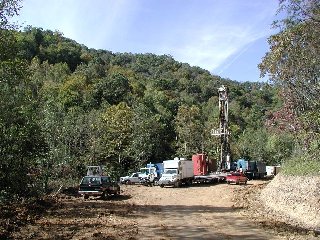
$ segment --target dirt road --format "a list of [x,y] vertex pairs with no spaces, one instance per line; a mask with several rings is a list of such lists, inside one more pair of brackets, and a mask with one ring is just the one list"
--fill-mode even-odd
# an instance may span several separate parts
[[249,223],[247,219],[243,218],[233,206],[232,198],[234,188],[242,188],[246,186],[237,186],[221,184],[209,185],[195,186],[187,188],[146,188],[142,187],[132,186],[126,187],[125,191],[133,197],[129,200],[137,206],[136,214],[141,216],[136,219],[139,231],[137,239],[281,239],[262,229],[257,228],[253,223]]
[[64,195],[60,196],[57,203],[52,206],[47,212],[32,223],[22,228],[13,235],[13,239],[133,239],[259,239],[294,239],[287,236],[279,236],[274,231],[262,229],[239,213],[243,210],[235,209],[232,201],[235,190],[244,189],[251,186],[245,186],[221,184],[211,185],[194,186],[186,188],[170,188],[150,187],[135,185],[122,185],[122,196],[105,200],[92,198],[85,200],[79,197]]

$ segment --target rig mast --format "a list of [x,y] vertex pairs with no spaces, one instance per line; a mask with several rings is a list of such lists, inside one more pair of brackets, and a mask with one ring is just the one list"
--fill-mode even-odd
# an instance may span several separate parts
[[228,89],[223,85],[218,89],[219,97],[219,119],[220,123],[219,127],[220,143],[220,159],[218,163],[218,171],[229,170],[230,168],[230,149],[229,138],[228,117]]

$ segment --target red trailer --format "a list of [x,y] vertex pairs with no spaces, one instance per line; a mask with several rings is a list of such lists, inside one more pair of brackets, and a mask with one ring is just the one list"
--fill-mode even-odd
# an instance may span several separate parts
[[227,175],[223,173],[219,173],[213,172],[216,170],[215,165],[212,161],[209,160],[206,154],[200,153],[202,154],[196,154],[192,156],[193,165],[194,169],[194,183],[211,183],[223,181],[225,180],[225,175]]
[[206,175],[208,172],[207,156],[204,154],[197,154],[192,156],[193,165],[194,173],[195,176],[202,175]]

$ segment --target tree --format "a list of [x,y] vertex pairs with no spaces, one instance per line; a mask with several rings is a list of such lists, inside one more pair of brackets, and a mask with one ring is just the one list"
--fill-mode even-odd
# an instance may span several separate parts
[[194,153],[202,152],[203,148],[203,126],[201,118],[201,113],[199,108],[194,105],[190,107],[184,105],[179,108],[175,121],[175,126],[178,139],[177,143],[178,147],[177,153],[181,156],[190,158]]
[[132,152],[137,165],[132,167],[132,171],[138,165],[142,166],[149,162],[153,162],[155,163],[161,160],[163,156],[158,156],[157,153],[161,151],[162,146],[161,145],[163,133],[165,132],[165,128],[158,119],[159,119],[159,115],[153,113],[143,104],[136,104],[133,110],[134,111],[133,122],[132,121],[133,129],[133,135],[134,137],[131,146]]
[[97,162],[100,164],[106,164],[110,172],[113,176],[117,177],[130,167],[131,162],[132,158],[131,152],[132,132],[132,123],[133,113],[130,107],[126,103],[122,102],[117,105],[109,106],[102,115],[102,128],[100,141],[99,145],[99,152]]
[[[269,74],[271,80],[282,87],[285,102],[290,105],[290,109],[297,117],[319,108],[320,104],[319,100],[320,94],[320,84],[319,80],[320,76],[320,2],[317,0],[280,0],[280,11],[285,13],[286,17],[278,22],[273,25],[280,28],[280,32],[271,36],[269,39],[270,50],[265,56],[259,67],[261,71],[262,76]],[[305,122],[305,129],[312,127],[313,131],[320,131],[319,125],[313,128],[310,123]]]
[[0,3],[0,28],[1,30],[6,29],[13,29],[15,28],[15,24],[13,24],[10,22],[10,18],[15,17],[13,16],[18,15],[18,13],[21,8],[21,0],[2,0]]
[[94,93],[94,97],[99,104],[101,104],[101,102],[106,101],[111,104],[117,104],[125,100],[125,98],[130,91],[129,82],[127,78],[121,74],[117,73],[116,74],[112,74],[112,75],[101,79],[95,84]]
[[281,164],[291,156],[294,149],[294,139],[292,135],[285,133],[281,133],[283,134],[276,133],[278,134],[273,134],[269,136],[267,141],[266,148],[266,149],[268,153],[268,164],[274,165]]
[[18,13],[20,6],[20,1],[14,1],[6,0],[0,2],[0,100],[0,194],[0,198],[7,194],[15,194],[21,196],[25,196],[30,193],[29,183],[33,183],[28,175],[35,164],[35,160],[43,156],[45,149],[39,125],[37,123],[37,106],[35,96],[32,91],[32,85],[30,82],[30,76],[26,62],[18,57],[16,53],[17,47],[13,30],[14,25],[9,22],[10,18]]
[[[262,75],[269,74],[274,83],[278,84],[282,90],[282,95],[284,104],[283,108],[271,116],[280,127],[289,125],[292,132],[294,132],[297,138],[296,142],[295,151],[287,165],[287,173],[291,172],[296,174],[295,165],[305,170],[301,172],[316,172],[309,166],[314,166],[319,163],[319,148],[314,149],[314,146],[318,146],[320,134],[320,113],[318,110],[320,106],[320,41],[320,4],[319,0],[280,0],[280,12],[284,12],[286,18],[275,22],[274,26],[279,27],[281,31],[269,38],[270,51],[265,56],[259,67]],[[275,144],[287,147],[292,147],[285,141],[281,142],[277,139],[271,139],[269,146]],[[285,158],[288,154],[284,152],[281,157]]]

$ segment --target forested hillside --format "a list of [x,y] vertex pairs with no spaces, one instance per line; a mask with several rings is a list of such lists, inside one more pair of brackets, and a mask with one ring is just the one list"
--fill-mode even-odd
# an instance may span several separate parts
[[[294,134],[296,127],[291,120],[295,118],[282,102],[285,91],[277,85],[255,82],[239,82],[228,79],[224,79],[196,66],[179,62],[169,55],[114,53],[107,50],[91,49],[72,40],[64,37],[62,33],[29,26],[21,31],[8,23],[8,16],[13,16],[19,7],[12,2],[7,11],[1,11],[0,76],[1,103],[0,108],[0,173],[1,197],[12,194],[26,195],[34,194],[33,189],[47,191],[51,180],[63,178],[79,178],[87,164],[101,164],[107,166],[110,175],[118,178],[122,174],[129,172],[148,162],[157,162],[177,156],[190,158],[193,153],[206,152],[211,159],[219,159],[219,139],[211,135],[210,130],[218,128],[218,87],[225,84],[229,91],[229,113],[232,158],[235,160],[240,157],[264,161],[268,164],[279,164],[290,157],[294,149]],[[268,72],[267,56],[262,70]]]
[[47,184],[49,179],[64,176],[76,176],[83,173],[84,166],[88,164],[101,164],[106,165],[111,174],[117,177],[148,162],[157,162],[177,156],[191,157],[193,153],[206,152],[213,160],[218,158],[219,139],[210,135],[211,128],[218,128],[218,87],[225,85],[229,88],[230,122],[232,157],[236,159],[241,156],[253,159],[262,160],[275,164],[289,155],[292,142],[290,135],[276,135],[268,129],[266,124],[272,113],[281,106],[276,88],[266,83],[241,83],[216,76],[203,69],[175,61],[171,56],[148,54],[115,53],[105,50],[90,49],[64,37],[62,33],[29,27],[20,32],[14,31],[9,34],[8,44],[12,44],[10,58],[2,60],[2,64],[6,64],[8,59],[13,60],[10,71],[20,71],[11,78],[7,77],[1,81],[2,101],[1,121],[2,127],[1,158],[8,160],[2,163],[2,182],[9,183],[12,176],[5,173],[10,171],[13,176],[33,174],[42,176],[42,183]]

